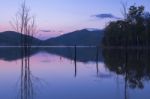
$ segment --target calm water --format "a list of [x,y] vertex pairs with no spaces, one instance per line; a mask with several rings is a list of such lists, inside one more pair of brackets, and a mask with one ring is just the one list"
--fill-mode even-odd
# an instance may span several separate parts
[[[138,50],[132,49],[128,50],[118,49],[104,49],[92,47],[88,47],[84,48],[85,47],[75,48],[74,47],[68,48],[54,48],[56,47],[50,48],[32,48],[28,56],[21,56],[20,48],[6,48],[2,47],[4,48],[0,48],[0,99],[149,99],[150,97],[150,93],[149,95],[150,89],[150,50]],[[29,61],[23,66],[21,65],[25,63],[25,61]]]

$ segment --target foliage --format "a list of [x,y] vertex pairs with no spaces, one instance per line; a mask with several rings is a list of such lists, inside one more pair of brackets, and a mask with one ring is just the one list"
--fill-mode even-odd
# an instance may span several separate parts
[[110,22],[108,26],[105,29],[105,31],[102,44],[104,45],[102,46],[149,46],[150,44],[150,15],[147,11],[147,14],[144,9],[144,6],[131,6],[128,11],[127,16],[127,18],[121,20],[113,21],[115,22]]

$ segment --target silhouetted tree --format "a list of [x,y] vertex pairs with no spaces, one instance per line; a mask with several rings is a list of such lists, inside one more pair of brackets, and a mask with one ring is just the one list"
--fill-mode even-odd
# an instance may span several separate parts
[[[21,46],[29,46],[31,44],[32,40],[28,38],[28,36],[32,36],[35,35],[36,29],[35,21],[35,17],[31,15],[30,14],[30,10],[27,6],[26,4],[26,0],[24,0],[22,4],[21,5],[21,6],[14,19],[14,23],[13,21],[11,24],[16,31],[22,34],[21,39]],[[22,36],[24,35],[28,35],[26,37]]]
[[[17,32],[21,33],[20,43],[21,49],[21,55],[22,59],[21,64],[21,81],[20,98],[23,99],[33,99],[33,87],[31,79],[33,78],[31,78],[30,63],[30,57],[29,59],[30,53],[30,49],[32,41],[32,38],[29,38],[29,36],[33,36],[35,32],[36,28],[35,27],[35,18],[30,15],[30,10],[27,6],[26,4],[26,0],[24,0],[17,14],[16,15],[14,22],[13,24],[12,22],[12,25],[15,29]],[[27,36],[22,36],[25,35]]]
[[[145,14],[144,7],[145,6],[141,6],[135,7],[137,6],[131,6],[129,9],[128,13],[124,12],[124,16],[126,19],[116,21],[112,22],[105,28],[105,32],[102,44],[104,45],[102,46],[145,46],[149,44],[150,40],[149,41],[150,35],[149,36],[150,30],[149,31],[150,24],[150,19],[149,14]],[[124,10],[126,11],[124,5]]]

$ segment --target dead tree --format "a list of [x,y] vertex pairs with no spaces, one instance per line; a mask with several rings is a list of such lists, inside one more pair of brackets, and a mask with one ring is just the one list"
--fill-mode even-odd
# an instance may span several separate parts
[[121,2],[122,8],[121,12],[123,16],[124,20],[126,20],[128,16],[127,11],[128,10],[127,7],[127,2]]
[[[30,7],[27,7],[26,2],[26,0],[24,0],[19,9],[19,10],[16,15],[13,21],[14,22],[11,22],[12,27],[16,30],[14,31],[21,33],[20,42],[22,43],[19,45],[24,46],[30,46],[32,41],[27,37],[31,36],[31,37],[35,35],[36,31],[35,18],[35,17],[30,15],[30,11],[32,11],[28,8]],[[24,36],[25,35],[27,36]]]
[[32,97],[33,91],[32,78],[30,68],[30,61],[29,57],[30,53],[30,49],[32,44],[32,39],[33,35],[35,35],[36,30],[35,21],[35,17],[31,16],[30,14],[30,10],[27,6],[26,4],[26,0],[24,0],[22,4],[21,5],[21,6],[14,19],[13,23],[11,23],[11,24],[15,30],[16,32],[21,33],[20,39],[21,55],[22,59],[21,64],[21,81],[20,98],[23,99],[31,99]]

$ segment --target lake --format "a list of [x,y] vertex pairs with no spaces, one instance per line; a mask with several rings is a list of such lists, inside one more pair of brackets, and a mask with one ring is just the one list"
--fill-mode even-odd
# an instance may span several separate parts
[[35,47],[30,49],[30,52],[25,52],[29,54],[27,54],[22,56],[21,48],[13,47],[1,47],[0,50],[0,99],[149,99],[150,95],[150,51],[147,49],[107,49],[92,47]]

